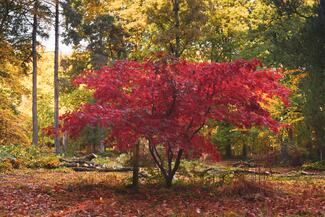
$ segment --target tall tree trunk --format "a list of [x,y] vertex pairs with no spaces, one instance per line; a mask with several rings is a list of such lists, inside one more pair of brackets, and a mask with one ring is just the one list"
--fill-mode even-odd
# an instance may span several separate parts
[[320,0],[319,4],[320,2],[320,14],[321,18],[323,21],[324,23],[325,21],[325,0]]
[[140,149],[139,151],[140,143],[138,142],[134,145],[133,154],[133,170],[132,187],[134,188],[138,188],[139,180],[139,153]]
[[180,4],[179,0],[173,0],[173,7],[175,23],[175,47],[174,54],[176,58],[179,58],[180,56],[180,23],[179,14]]
[[56,153],[59,154],[60,152],[60,147],[59,128],[59,96],[58,81],[59,83],[58,77],[59,57],[59,0],[55,0],[55,44],[54,63],[54,119],[55,139],[55,145]]
[[64,153],[66,153],[68,150],[68,135],[66,131],[63,135],[62,142],[62,148]]
[[244,143],[242,149],[242,158],[245,160],[247,160],[248,152],[248,147],[246,143]]
[[37,49],[37,32],[38,20],[37,16],[38,6],[38,1],[36,0],[34,3],[33,25],[32,36],[32,48],[33,68],[33,73],[32,71],[33,77],[32,97],[32,112],[33,132],[33,143],[34,145],[38,145],[38,126],[37,107]]
[[227,144],[226,143],[225,151],[225,155],[226,159],[232,159],[232,146],[229,140]]
[[323,149],[320,149],[319,154],[319,160],[322,161],[323,161],[323,151],[324,153]]

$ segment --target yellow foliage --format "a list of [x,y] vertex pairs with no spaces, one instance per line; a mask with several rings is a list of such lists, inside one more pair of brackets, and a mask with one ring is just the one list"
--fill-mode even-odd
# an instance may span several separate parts
[[16,115],[12,110],[8,109],[1,109],[0,112],[0,145],[5,145],[24,144],[28,144],[29,142],[28,133],[26,123],[26,118],[20,115]]
[[14,169],[13,168],[11,162],[9,160],[5,160],[7,161],[0,162],[0,172],[4,172],[10,170]]

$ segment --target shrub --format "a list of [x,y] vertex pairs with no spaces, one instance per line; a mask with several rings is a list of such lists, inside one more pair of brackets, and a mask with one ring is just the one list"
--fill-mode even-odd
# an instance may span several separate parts
[[13,168],[11,162],[9,160],[5,160],[1,162],[0,163],[0,172],[4,172],[12,169]]
[[303,170],[312,170],[321,171],[325,171],[325,161],[316,161],[318,162],[309,163],[305,163],[302,167]]
[[59,167],[60,163],[59,159],[55,156],[49,155],[51,156],[43,156],[39,158],[37,158],[29,162],[29,165],[28,163],[27,167],[32,168],[42,168],[51,169]]
[[34,146],[14,145],[9,146],[0,146],[0,170],[4,171],[12,169],[16,169],[25,167],[32,168],[54,168],[59,166],[59,161],[57,157],[53,154],[51,150],[44,148]]

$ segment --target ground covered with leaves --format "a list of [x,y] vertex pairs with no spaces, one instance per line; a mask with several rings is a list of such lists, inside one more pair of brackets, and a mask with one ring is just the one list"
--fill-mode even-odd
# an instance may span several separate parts
[[158,185],[145,184],[141,186],[137,193],[125,185],[125,179],[131,174],[103,173],[90,172],[79,173],[68,170],[32,170],[18,170],[0,174],[0,216],[325,216],[325,176],[321,175],[313,176],[282,177],[274,178],[270,177],[254,178],[245,176],[236,178],[230,183],[220,186],[210,186],[197,183],[185,183],[178,180],[171,190]]

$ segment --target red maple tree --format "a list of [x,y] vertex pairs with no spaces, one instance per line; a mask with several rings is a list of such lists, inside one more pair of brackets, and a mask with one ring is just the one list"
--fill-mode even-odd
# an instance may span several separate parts
[[[147,141],[152,157],[164,176],[167,185],[170,186],[173,178],[179,166],[182,155],[189,157],[197,157],[206,152],[215,160],[219,160],[219,154],[215,146],[202,136],[200,132],[208,120],[212,119],[231,123],[241,128],[249,128],[253,125],[268,127],[275,131],[280,127],[280,123],[272,118],[270,114],[264,106],[268,103],[268,99],[278,97],[286,104],[289,90],[278,82],[282,77],[278,70],[261,68],[260,62],[256,60],[247,61],[239,60],[227,63],[204,62],[200,63],[162,58],[156,61],[149,60],[142,63],[134,61],[117,61],[112,67],[105,67],[97,71],[87,71],[73,81],[77,84],[84,84],[88,88],[93,90],[93,97],[96,103],[87,103],[83,105],[76,111],[65,114],[62,118],[64,123],[62,130],[70,133],[70,135],[77,136],[85,126],[99,126],[111,129],[109,136],[115,146],[122,150],[128,150],[141,139]],[[165,147],[167,164],[165,168],[163,158],[157,150],[158,145]]]

